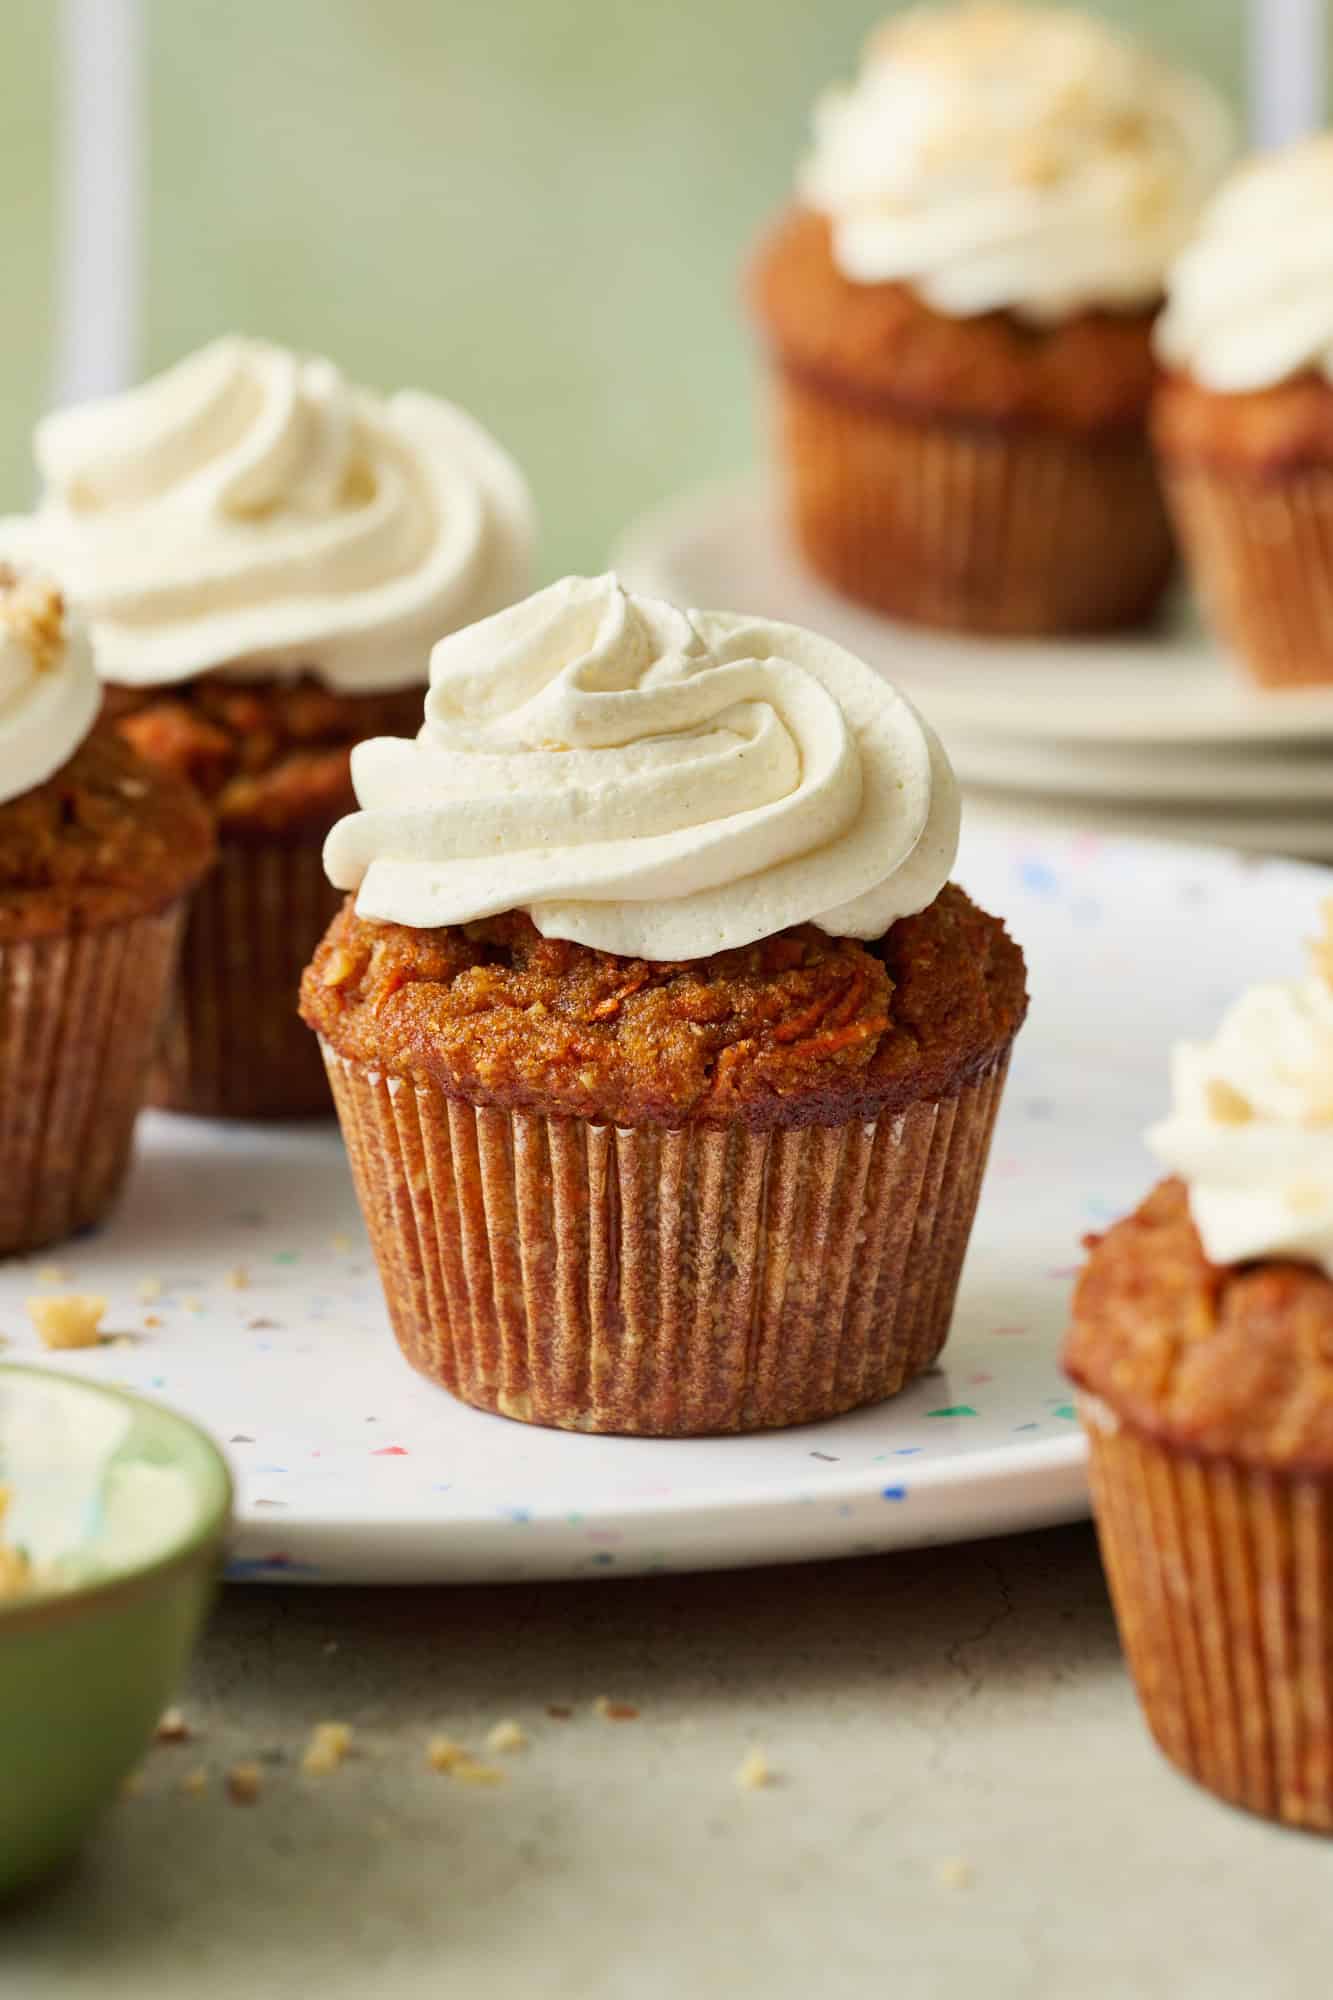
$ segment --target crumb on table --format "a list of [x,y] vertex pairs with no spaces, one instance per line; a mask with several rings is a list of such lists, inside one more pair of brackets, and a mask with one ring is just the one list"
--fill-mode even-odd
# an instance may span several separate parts
[[639,1719],[639,1709],[633,1704],[612,1699],[605,1695],[599,1695],[593,1702],[594,1712],[603,1719],[620,1722]]
[[349,1725],[335,1721],[324,1721],[315,1725],[302,1758],[301,1767],[305,1774],[319,1776],[331,1774],[341,1766],[351,1747],[353,1732]]
[[757,1747],[751,1747],[737,1769],[735,1779],[738,1788],[745,1790],[756,1790],[769,1786],[773,1781],[774,1774],[764,1751]]
[[466,1756],[453,1764],[448,1775],[456,1782],[477,1787],[494,1787],[505,1783],[505,1773],[499,1768]]
[[508,1718],[497,1722],[487,1734],[485,1744],[488,1750],[499,1753],[511,1753],[527,1748],[529,1740],[526,1733],[516,1720]]
[[226,1785],[227,1795],[231,1803],[249,1805],[257,1802],[262,1791],[263,1775],[260,1765],[252,1761],[244,1761],[231,1766],[226,1773]]
[[468,1754],[464,1746],[446,1735],[440,1734],[431,1737],[427,1745],[426,1760],[431,1770],[446,1773],[451,1772],[459,1763],[467,1760]]
[[100,1343],[99,1327],[107,1309],[107,1300],[101,1296],[71,1293],[30,1298],[26,1309],[44,1345],[50,1350],[70,1350],[94,1347]]
[[935,1879],[939,1887],[950,1890],[960,1890],[970,1886],[973,1879],[973,1871],[968,1861],[962,1857],[948,1857],[936,1864]]

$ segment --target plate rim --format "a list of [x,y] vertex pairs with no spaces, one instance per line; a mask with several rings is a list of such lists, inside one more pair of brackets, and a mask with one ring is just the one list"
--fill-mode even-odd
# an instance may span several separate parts
[[[1137,689],[1134,712],[1124,711],[1111,726],[1077,727],[1067,709],[1058,716],[1033,703],[1016,726],[1013,700],[998,691],[993,703],[969,706],[967,696],[928,686],[929,663],[923,658],[917,674],[884,660],[884,670],[901,679],[905,693],[922,704],[941,731],[979,729],[1020,742],[1137,745],[1168,741],[1174,745],[1265,744],[1333,739],[1333,688],[1262,691],[1244,681],[1242,668],[1227,666],[1224,649],[1203,630],[1190,656],[1216,664],[1218,692],[1232,697],[1231,711],[1211,706],[1185,714],[1179,701],[1145,717]],[[675,593],[665,566],[687,527],[695,540],[710,523],[715,532],[728,521],[754,523],[764,532],[781,537],[781,502],[774,484],[757,470],[742,478],[714,481],[678,492],[636,516],[615,539],[611,566],[637,588],[670,596]],[[924,654],[952,643],[987,650],[1002,677],[1006,653],[1050,644],[1054,673],[1061,653],[1111,644],[1149,656],[1167,652],[1159,638],[1109,635],[1105,640],[1054,639],[1047,641],[973,637],[896,623],[886,617],[880,620],[889,635]],[[806,590],[827,601],[835,618],[877,619],[872,609],[843,599],[800,564]]]

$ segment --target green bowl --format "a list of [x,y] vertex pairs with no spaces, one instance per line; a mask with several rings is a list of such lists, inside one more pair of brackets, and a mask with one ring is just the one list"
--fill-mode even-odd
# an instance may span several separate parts
[[69,1858],[138,1762],[175,1694],[214,1593],[230,1511],[231,1483],[223,1457],[208,1437],[170,1410],[121,1391],[43,1368],[0,1366],[0,1481],[10,1493],[0,1540],[25,1550],[44,1586],[35,1594],[0,1598],[0,1897],[25,1888]]

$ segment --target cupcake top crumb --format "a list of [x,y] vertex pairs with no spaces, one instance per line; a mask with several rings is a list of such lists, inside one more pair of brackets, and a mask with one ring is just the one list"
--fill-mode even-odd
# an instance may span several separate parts
[[0,806],[39,786],[68,759],[87,736],[96,719],[100,699],[90,642],[84,626],[70,611],[58,583],[42,571],[0,558]]
[[111,733],[99,728],[45,782],[0,805],[0,945],[122,921],[166,905],[192,886],[213,858],[213,835],[207,810],[184,781],[146,763]]
[[1333,1282],[1310,1264],[1278,1259],[1230,1266],[1213,1264],[1204,1251],[1182,1181],[1173,1178],[1159,1185],[1136,1210],[1096,1241],[1076,1290],[1063,1364],[1074,1381],[1104,1405],[1108,1416],[1181,1449],[1259,1467],[1327,1473],[1333,1466]]
[[512,914],[430,931],[363,920],[348,902],[319,947],[302,986],[302,1016],[339,1054],[398,1076],[426,1081],[470,1103],[535,1109],[626,1126],[737,1122],[757,1128],[833,1123],[890,1112],[924,1096],[949,1095],[977,1076],[1008,1047],[1027,1010],[1022,956],[1000,925],[950,884],[924,912],[896,923],[878,942],[834,938],[807,924],[739,949],[676,964],[618,957],[559,939],[543,939],[526,916]]

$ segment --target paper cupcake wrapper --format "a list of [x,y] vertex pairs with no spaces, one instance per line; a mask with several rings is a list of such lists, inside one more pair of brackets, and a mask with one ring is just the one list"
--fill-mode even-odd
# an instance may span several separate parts
[[1333,472],[1312,470],[1261,480],[1240,480],[1200,466],[1169,473],[1168,494],[1177,528],[1197,586],[1217,630],[1258,682],[1271,686],[1333,684]]
[[891,1396],[936,1359],[948,1329],[1008,1056],[956,1096],[917,1104],[890,1117],[826,1128],[751,1132],[742,1128],[614,1129],[575,1119],[475,1107],[341,1058],[326,1045],[324,1054],[398,1341],[411,1365],[468,1403],[537,1424],[597,1432],[679,1435],[762,1429],[811,1421]]
[[75,934],[0,945],[0,1256],[26,1252],[68,1236],[98,1221],[119,1191],[129,1159],[133,1133],[162,1019],[183,920],[183,903],[161,912]]
[[1123,1644],[1149,1728],[1169,1760],[1224,1800],[1297,1827],[1333,1831],[1333,1490],[1326,1480],[1268,1473],[1185,1455],[1127,1429],[1084,1417],[1090,1443],[1090,1478],[1101,1548]]
[[301,974],[343,899],[326,881],[320,844],[275,844],[223,844],[218,863],[197,890],[187,922],[178,980],[153,1089],[153,1101],[167,1109],[201,1116],[270,1119],[331,1114],[332,1106],[319,1050],[296,1012]]
[[1039,634],[1113,629],[1143,622],[1156,607],[1171,572],[1174,546],[1147,439],[1103,442],[1031,428],[988,428],[906,417],[882,404],[839,397],[789,372],[778,381],[779,417],[795,537],[814,570],[843,593],[893,615],[929,625],[999,634]]

